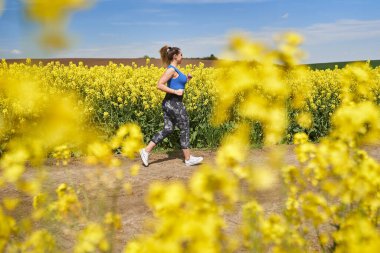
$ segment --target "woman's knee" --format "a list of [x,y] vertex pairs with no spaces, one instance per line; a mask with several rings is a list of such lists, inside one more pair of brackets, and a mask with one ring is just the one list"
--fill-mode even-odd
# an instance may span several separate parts
[[188,131],[190,127],[189,122],[189,120],[187,119],[185,120],[183,120],[179,121],[178,126],[180,130]]
[[165,126],[164,130],[163,130],[167,136],[167,134],[171,134],[174,130],[174,127],[172,126]]

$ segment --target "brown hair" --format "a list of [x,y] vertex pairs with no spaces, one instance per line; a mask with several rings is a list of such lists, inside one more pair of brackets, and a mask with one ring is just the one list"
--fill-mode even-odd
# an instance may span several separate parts
[[179,54],[180,52],[180,48],[176,47],[170,47],[166,45],[159,50],[159,52],[161,56],[162,63],[166,64],[164,65],[169,65],[173,59],[174,55]]

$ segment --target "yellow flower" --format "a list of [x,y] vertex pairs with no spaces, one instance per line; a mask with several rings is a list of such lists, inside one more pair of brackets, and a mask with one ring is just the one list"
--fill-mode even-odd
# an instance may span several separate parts
[[20,202],[21,201],[17,198],[13,198],[5,197],[3,200],[3,204],[6,209],[11,211],[15,209]]
[[296,133],[294,136],[294,144],[302,144],[307,143],[308,139],[308,138],[307,134],[302,132],[303,133]]
[[124,183],[123,186],[123,188],[127,194],[132,194],[132,185],[129,183]]
[[130,169],[130,174],[133,176],[137,176],[139,172],[140,168],[140,165],[138,164],[134,164]]
[[21,246],[22,251],[43,252],[52,252],[57,250],[55,238],[46,230],[45,229],[41,229],[41,230],[34,231],[26,240]]
[[121,229],[122,226],[121,221],[121,216],[118,214],[114,214],[110,212],[107,212],[104,219],[104,223],[108,225],[111,225],[115,230]]
[[301,127],[306,128],[310,128],[312,123],[312,117],[310,113],[306,112],[303,112],[297,116],[297,122]]
[[103,252],[109,250],[110,246],[107,240],[105,232],[103,228],[99,224],[95,223],[91,223],[87,225],[87,226],[84,230],[80,232],[79,236],[78,236],[76,244],[74,248],[74,252],[77,253],[93,252],[97,250],[97,249]]

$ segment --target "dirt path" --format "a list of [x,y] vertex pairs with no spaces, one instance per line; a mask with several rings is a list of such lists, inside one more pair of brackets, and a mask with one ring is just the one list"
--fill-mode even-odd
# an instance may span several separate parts
[[[199,167],[199,166],[188,167],[183,163],[181,151],[172,151],[153,153],[150,157],[150,163],[149,167],[142,166],[138,175],[134,177],[127,174],[124,179],[125,182],[131,182],[133,189],[133,193],[129,196],[123,191],[119,191],[117,195],[118,199],[118,203],[116,207],[117,212],[122,215],[122,228],[117,234],[114,252],[120,252],[128,240],[133,238],[145,230],[144,222],[147,218],[151,217],[151,213],[145,202],[144,198],[148,191],[148,187],[150,183],[157,180],[166,182],[176,180],[181,180],[186,182]],[[49,180],[43,185],[44,189],[51,190],[55,189],[59,184],[65,182],[80,191],[78,194],[83,202],[90,217],[100,217],[97,215],[102,208],[109,208],[112,202],[112,190],[102,191],[101,183],[110,184],[112,189],[113,176],[111,173],[113,169],[96,169],[86,164],[80,159],[73,159],[67,167],[56,167],[53,160],[49,159],[46,163],[50,172]],[[279,180],[271,189],[264,192],[258,192],[256,197],[265,209],[266,213],[280,212],[283,207],[283,203],[285,199],[285,193]],[[7,196],[21,196],[23,204],[15,211],[14,216],[22,218],[30,215],[31,211],[32,198],[17,192],[10,186],[0,189],[0,198]],[[65,252],[71,252],[72,246],[76,243],[71,236],[70,230],[59,227],[51,227],[50,229],[55,235],[60,245]],[[267,151],[266,149],[257,149],[251,150],[248,160],[258,164],[265,163]],[[216,155],[215,151],[208,151],[194,150],[192,154],[204,156],[204,162],[209,163],[213,163]],[[293,146],[282,146],[286,152],[284,164],[297,164],[296,158],[293,152]],[[232,229],[238,224],[241,217],[239,213],[226,217],[228,222]],[[122,157],[122,167],[128,169],[132,164],[137,163],[142,164],[139,157],[133,160],[128,160]],[[368,153],[379,161],[380,155],[380,146],[367,148]],[[70,229],[78,230],[82,227],[80,223]],[[25,174],[26,178],[34,173],[29,169]]]

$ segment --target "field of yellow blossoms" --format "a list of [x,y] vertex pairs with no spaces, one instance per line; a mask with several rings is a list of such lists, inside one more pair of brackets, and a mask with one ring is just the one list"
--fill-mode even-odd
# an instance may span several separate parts
[[[109,138],[122,125],[127,122],[134,122],[140,126],[145,137],[145,142],[159,130],[163,127],[161,102],[165,94],[156,88],[157,82],[164,70],[159,66],[152,65],[147,58],[145,66],[115,64],[111,62],[106,66],[87,67],[81,63],[65,65],[55,62],[44,65],[31,64],[30,60],[19,64],[8,64],[4,59],[1,63],[0,73],[14,79],[27,81],[29,83],[38,83],[40,90],[49,94],[58,96],[71,92],[77,96],[73,109],[81,106],[85,118],[100,130],[105,137]],[[304,69],[301,77],[294,78],[293,73],[289,73],[283,80],[289,88],[286,101],[287,107],[287,130],[280,142],[285,143],[291,143],[296,132],[306,132],[313,142],[328,134],[331,128],[331,116],[341,103],[342,97],[341,88],[342,82],[341,77],[347,69],[323,70],[310,70]],[[233,125],[241,119],[234,106],[230,121],[218,126],[212,126],[211,118],[218,93],[224,93],[223,89],[237,89],[245,81],[249,85],[252,80],[232,80],[229,75],[234,74],[229,66],[217,68],[205,68],[202,63],[198,65],[187,65],[180,69],[184,72],[191,72],[194,77],[187,86],[184,102],[189,114],[191,130],[191,143],[194,148],[214,148],[218,146],[222,137],[227,132],[232,129]],[[2,99],[1,104],[2,116],[6,122],[12,122],[12,127],[3,133],[1,141],[3,149],[7,145],[7,141],[10,137],[25,121],[25,113],[32,108],[13,110],[13,106],[6,99]],[[373,86],[373,96],[372,101],[377,104],[380,99],[379,93],[380,77],[380,68],[373,69],[364,63],[360,70],[370,78]],[[264,136],[262,124],[259,120],[251,120],[252,129],[250,135],[253,144],[257,146],[262,145]],[[161,144],[165,148],[178,147],[178,132],[176,132]],[[223,79],[227,87],[217,87],[217,79]],[[294,98],[303,95],[300,105],[294,105]],[[283,129],[285,122],[277,122],[278,127]],[[25,86],[35,92],[27,83]],[[265,112],[259,108],[255,111]],[[244,68],[235,71],[246,71]]]
[[[380,252],[380,164],[363,149],[366,145],[378,145],[380,134],[380,69],[359,62],[341,69],[312,71],[298,65],[302,53],[299,48],[302,38],[296,34],[286,32],[278,40],[275,49],[253,42],[249,38],[237,36],[231,38],[228,50],[231,60],[219,61],[216,68],[206,68],[202,65],[181,67],[184,72],[191,72],[194,77],[188,84],[184,99],[190,118],[192,146],[202,148],[217,148],[215,164],[205,163],[195,170],[187,182],[155,182],[150,185],[146,202],[153,214],[147,233],[136,236],[125,244],[123,252],[309,252],[313,249],[320,252]],[[134,164],[129,168],[122,168],[120,157],[132,159],[155,132],[163,126],[160,104],[164,94],[156,89],[157,80],[165,69],[147,63],[142,67],[111,64],[89,68],[82,64],[65,66],[56,61],[46,65],[32,65],[30,61],[20,64],[9,64],[3,60],[0,66],[0,188],[3,197],[0,201],[0,252],[65,252],[55,231],[62,227],[76,238],[73,252],[114,252],[114,234],[122,228],[121,214],[111,210],[96,217],[89,217],[83,210],[91,199],[83,199],[80,192],[68,182],[60,183],[52,193],[43,187],[50,175],[45,163],[48,157],[56,159],[58,164],[66,165],[73,156],[84,158],[87,164],[102,171],[112,169],[112,175],[107,179],[114,189],[128,193],[133,192],[132,185],[122,180],[128,172],[131,176],[139,174],[140,164]],[[54,1],[33,0],[24,2],[27,16],[42,26],[42,44],[63,48],[66,42],[59,29],[66,15],[72,10],[86,6],[86,0],[66,0]],[[267,215],[255,196],[258,191],[270,188],[276,178],[280,179],[287,188],[283,211]],[[284,166],[282,162],[283,154],[276,149],[268,155],[267,164],[248,162],[248,151],[253,146],[263,146],[269,149],[283,143],[293,143],[298,163]],[[233,233],[228,230],[226,216],[234,212],[241,213],[241,222]],[[32,211],[26,215],[15,215],[25,205],[22,196],[32,198]],[[163,143],[162,148],[178,148],[176,133]],[[2,192],[11,186],[20,193],[15,196],[8,196]],[[318,248],[310,246],[312,239],[318,242]]]
[[[183,66],[183,71],[192,73],[194,77],[188,84],[184,99],[191,121],[191,142],[195,147],[210,148],[218,147],[215,165],[205,164],[195,171],[188,182],[152,183],[146,200],[155,217],[150,233],[138,237],[125,245],[125,252],[237,252],[241,251],[262,252],[304,252],[310,249],[310,233],[316,234],[320,250],[324,252],[377,252],[380,248],[379,224],[380,200],[380,165],[362,149],[363,145],[377,144],[380,136],[380,119],[379,100],[380,68],[372,69],[368,63],[356,63],[341,69],[312,71],[298,65],[300,36],[289,33],[283,35],[276,49],[271,49],[242,37],[231,38],[229,52],[236,61],[219,61],[216,68],[205,68],[202,64]],[[30,60],[19,64],[8,64],[4,59],[0,66],[1,132],[0,187],[11,186],[33,198],[33,213],[22,219],[11,215],[23,204],[18,197],[6,197],[1,200],[0,213],[0,249],[4,252],[58,252],[56,237],[48,227],[80,221],[87,224],[76,236],[75,252],[112,252],[112,236],[121,226],[120,214],[111,212],[95,220],[84,218],[77,191],[67,183],[57,184],[56,193],[44,192],[42,187],[49,173],[44,168],[44,161],[49,157],[55,158],[59,164],[67,164],[73,156],[84,157],[89,165],[116,168],[114,176],[120,191],[131,191],[131,185],[122,181],[126,172],[115,152],[132,160],[150,136],[163,126],[161,104],[164,94],[155,88],[157,81],[164,69],[146,62],[146,66],[124,66],[111,63],[106,66],[87,67],[82,64],[65,66],[56,61],[46,65],[32,65]],[[299,165],[283,166],[280,153],[272,153],[265,166],[246,162],[249,149],[254,145],[269,147],[285,143],[294,143]],[[255,199],[255,192],[269,188],[278,172],[286,187],[286,199],[283,212],[265,216],[262,208]],[[242,222],[235,234],[226,233],[225,215],[237,211],[242,213]],[[162,147],[176,148],[178,136],[173,135]],[[38,171],[34,177],[23,177],[26,169]],[[134,164],[129,170],[133,176],[138,173],[140,164]]]

